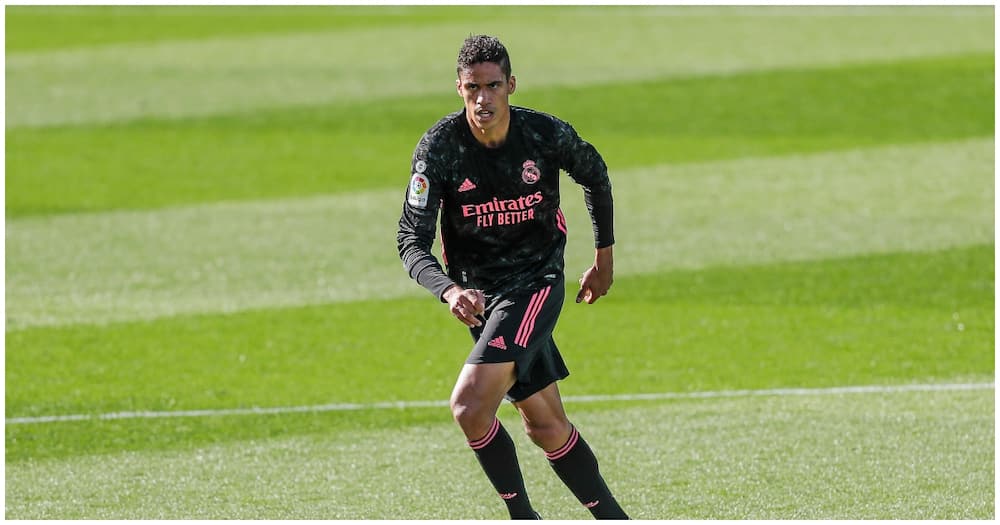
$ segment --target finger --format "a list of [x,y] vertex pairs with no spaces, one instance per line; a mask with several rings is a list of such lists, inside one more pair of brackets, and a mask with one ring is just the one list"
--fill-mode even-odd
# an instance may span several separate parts
[[471,327],[477,327],[482,325],[482,322],[476,317],[477,313],[477,307],[467,300],[461,307],[460,320],[468,326]]
[[485,298],[481,291],[477,290],[473,290],[473,297],[468,308],[467,313],[474,323],[474,326],[478,326],[482,325],[482,321],[477,317],[484,313],[485,309]]
[[468,327],[470,328],[479,326],[482,324],[475,317],[471,317],[467,315],[463,314],[456,314],[456,319],[457,319]]
[[473,306],[474,314],[477,315],[483,314],[485,310],[485,297],[483,293],[479,290],[473,290]]
[[591,289],[591,296],[588,300],[588,304],[593,304],[602,297],[606,296],[608,294],[608,290],[605,290],[599,293],[598,293]]
[[451,309],[451,313],[461,322],[466,325],[470,327],[475,326],[472,322],[472,318],[468,315],[468,308],[462,304],[461,299],[456,306]]
[[575,302],[579,303],[584,300],[584,298],[588,289],[589,288],[583,287],[582,286],[576,297]]

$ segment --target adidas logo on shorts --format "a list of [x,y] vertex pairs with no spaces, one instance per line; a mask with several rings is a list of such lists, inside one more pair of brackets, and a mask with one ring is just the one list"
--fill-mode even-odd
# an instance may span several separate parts
[[497,336],[497,337],[488,342],[488,346],[496,348],[503,350],[508,350],[503,336]]

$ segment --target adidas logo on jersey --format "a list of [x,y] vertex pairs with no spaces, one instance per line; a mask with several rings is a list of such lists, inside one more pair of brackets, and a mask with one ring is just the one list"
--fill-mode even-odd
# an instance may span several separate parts
[[504,340],[503,336],[499,336],[488,342],[488,346],[496,348],[503,350],[508,350]]
[[463,182],[458,189],[459,192],[467,192],[477,188],[478,187],[467,178]]

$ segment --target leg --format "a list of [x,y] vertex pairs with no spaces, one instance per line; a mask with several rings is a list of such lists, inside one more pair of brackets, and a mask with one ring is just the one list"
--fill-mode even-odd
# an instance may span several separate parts
[[459,376],[451,397],[451,405],[453,416],[465,434],[468,441],[487,476],[505,503],[512,519],[536,519],[536,514],[529,501],[517,459],[513,441],[496,417],[496,412],[506,392],[514,382],[514,363],[466,364]]
[[494,421],[496,413],[506,393],[514,383],[514,362],[503,363],[465,364],[457,380],[452,393],[450,403],[453,417],[470,441],[480,438],[488,432]]
[[541,391],[515,404],[522,416],[527,434],[540,447],[544,450],[552,468],[583,505],[598,519],[629,519],[612,495],[599,471],[597,460],[587,443],[567,419],[558,390],[557,384],[553,382]]
[[451,405],[455,419],[461,427],[488,477],[506,503],[512,518],[538,518],[528,501],[512,440],[495,416],[502,399],[523,400],[555,380],[565,377],[568,373],[551,339],[551,332],[561,307],[564,291],[561,282],[552,284],[488,303],[485,314],[486,324],[470,330],[475,343],[452,394]]
[[566,443],[570,436],[572,427],[565,413],[556,381],[528,398],[514,403],[521,415],[528,437],[538,446],[547,452],[554,451]]

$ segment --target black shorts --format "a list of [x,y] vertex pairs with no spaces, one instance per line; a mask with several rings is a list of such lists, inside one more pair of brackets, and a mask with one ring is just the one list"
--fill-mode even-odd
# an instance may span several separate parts
[[552,337],[564,301],[565,289],[563,278],[551,284],[497,300],[488,305],[483,316],[486,322],[482,326],[470,328],[475,344],[466,362],[472,364],[515,362],[515,383],[505,397],[512,401],[524,400],[554,382],[567,377],[569,373]]

